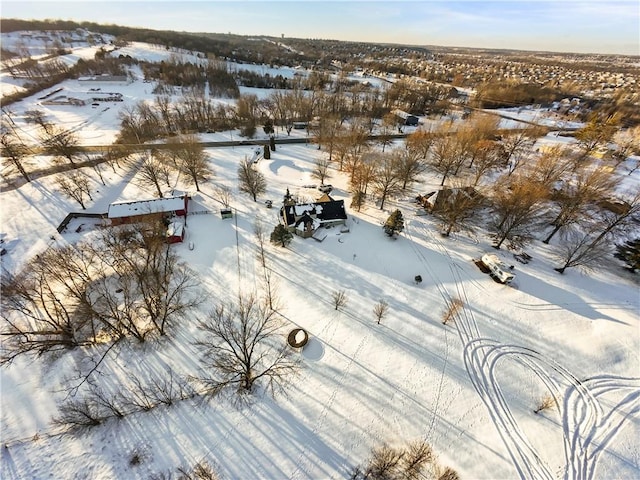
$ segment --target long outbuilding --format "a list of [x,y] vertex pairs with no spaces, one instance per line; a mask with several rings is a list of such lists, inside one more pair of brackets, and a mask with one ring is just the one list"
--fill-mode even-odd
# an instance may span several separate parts
[[123,202],[115,202],[109,205],[107,216],[113,226],[128,223],[132,223],[144,220],[145,216],[160,214],[165,214],[179,216],[186,216],[188,209],[188,195],[183,196]]

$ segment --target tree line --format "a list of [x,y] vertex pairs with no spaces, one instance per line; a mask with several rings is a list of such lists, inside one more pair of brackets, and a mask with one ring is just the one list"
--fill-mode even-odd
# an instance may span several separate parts
[[[445,237],[453,232],[483,228],[493,237],[495,249],[506,243],[509,248],[519,250],[543,232],[542,242],[549,244],[556,235],[561,235],[558,271],[562,273],[568,268],[591,265],[612,250],[611,246],[631,233],[640,211],[640,192],[635,188],[618,193],[623,178],[615,174],[631,151],[640,152],[640,129],[617,130],[615,118],[594,114],[590,122],[576,133],[577,145],[575,149],[558,146],[533,149],[543,130],[533,127],[510,133],[497,134],[497,118],[486,114],[476,114],[455,130],[445,123],[432,131],[419,130],[407,137],[404,145],[384,150],[391,143],[381,134],[376,144],[368,138],[366,125],[353,122],[342,128],[338,117],[325,116],[317,127],[315,141],[327,154],[317,160],[311,175],[323,183],[331,177],[331,167],[348,174],[352,208],[359,210],[371,200],[379,208],[384,210],[387,200],[406,193],[408,188],[419,183],[422,174],[428,171],[440,175],[442,187],[431,204],[419,194],[419,208],[428,207]],[[614,140],[618,147],[608,153],[600,164],[591,157],[597,146],[609,145]],[[401,228],[393,213],[384,229],[391,237]],[[634,260],[628,246],[618,254]]]

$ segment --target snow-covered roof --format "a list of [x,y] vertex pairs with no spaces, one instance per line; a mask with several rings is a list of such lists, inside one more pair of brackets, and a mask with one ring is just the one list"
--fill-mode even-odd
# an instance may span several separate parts
[[148,200],[125,202],[115,202],[109,205],[108,214],[108,218],[118,218],[157,213],[173,212],[185,209],[185,201],[183,197],[172,197],[168,198],[163,198]]
[[303,220],[306,218],[311,221],[311,230],[315,230],[319,228],[322,222],[316,218],[315,218],[309,216],[301,218],[297,223],[296,221],[295,229],[302,232],[305,231],[305,223]]
[[177,236],[181,237],[184,229],[184,223],[180,222],[172,222],[168,225],[167,230],[167,237]]
[[303,215],[307,211],[311,213],[312,214],[318,214],[321,212],[321,208],[319,211],[317,206],[313,204],[298,204],[300,205],[295,205],[291,206],[292,211],[296,213],[294,214],[297,216]]

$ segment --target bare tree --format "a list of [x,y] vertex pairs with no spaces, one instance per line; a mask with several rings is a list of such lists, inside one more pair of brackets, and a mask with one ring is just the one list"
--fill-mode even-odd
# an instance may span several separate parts
[[167,376],[151,375],[149,379],[145,380],[136,375],[131,374],[128,379],[130,383],[126,390],[121,393],[121,400],[122,408],[128,408],[128,414],[138,411],[149,411],[162,405],[169,406],[196,395],[189,384],[174,374],[173,370],[169,369]]
[[562,263],[560,267],[554,269],[560,273],[564,273],[567,268],[578,267],[588,268],[597,261],[605,256],[608,250],[604,236],[600,236],[595,233],[596,227],[591,227],[589,230],[580,232],[576,231],[567,232],[563,242],[558,256]]
[[434,134],[428,130],[419,129],[406,137],[406,148],[408,150],[422,159],[426,159],[430,151],[435,140]]
[[238,168],[239,190],[252,196],[255,203],[257,200],[257,195],[263,194],[266,190],[266,181],[264,176],[262,173],[255,169],[254,165],[250,162],[245,160],[241,162]]
[[389,447],[385,445],[384,446],[373,449],[371,456],[363,475],[363,479],[382,480],[392,480],[397,478],[399,467],[404,454],[402,450]]
[[205,337],[195,343],[203,352],[202,362],[207,371],[206,376],[200,379],[209,394],[216,395],[224,391],[234,391],[240,394],[252,394],[258,386],[267,388],[273,393],[283,390],[288,376],[296,372],[297,366],[291,355],[292,350],[288,348],[279,333],[281,324],[275,312],[256,301],[254,297],[241,295],[235,304],[220,304],[216,306],[207,319],[198,323]]
[[156,151],[153,152],[144,152],[140,154],[141,162],[139,166],[136,180],[138,185],[143,188],[150,186],[154,188],[158,197],[163,198],[163,187],[170,188],[170,181],[171,167],[166,159]]
[[89,404],[93,403],[104,412],[102,415],[106,417],[124,418],[129,412],[126,411],[123,402],[123,397],[120,390],[118,390],[114,393],[106,392],[96,385],[92,383],[89,387],[89,393],[84,398],[89,401]]
[[404,149],[394,151],[396,173],[401,184],[401,189],[405,190],[407,186],[414,182],[416,182],[419,176],[427,170],[427,165],[426,161],[417,150],[406,148]]
[[566,148],[561,146],[554,146],[549,148],[545,148],[539,157],[535,161],[532,166],[527,172],[533,179],[541,184],[546,185],[550,188],[577,167],[575,160],[572,156],[570,151]]
[[315,136],[314,140],[318,145],[319,149],[323,147],[329,156],[329,161],[333,161],[333,154],[336,143],[341,127],[341,120],[339,115],[331,114],[330,115],[322,116],[317,124],[310,129]]
[[44,151],[48,154],[53,156],[56,158],[63,158],[69,161],[70,164],[75,166],[75,157],[79,154],[81,150],[77,136],[71,130],[64,130],[56,126],[51,126],[44,131],[41,139]]
[[[149,330],[155,331],[161,335],[165,335],[169,326],[176,320],[183,317],[203,300],[197,288],[197,278],[178,257],[165,240],[166,228],[160,218],[158,220],[133,225],[128,228],[108,229],[103,232],[102,240],[109,251],[102,258],[114,271],[118,272],[117,280],[124,294],[130,290],[134,301],[131,306],[138,322]],[[108,293],[103,289],[103,297],[106,301]]]
[[499,117],[488,114],[475,112],[467,122],[466,122],[457,130],[455,135],[460,146],[459,149],[463,157],[470,160],[468,167],[472,168],[478,155],[482,154],[487,142],[491,142],[495,138],[499,122]]
[[481,179],[490,172],[500,167],[504,164],[504,152],[502,146],[496,141],[483,139],[476,142],[472,147],[472,159],[474,170],[474,186],[478,185]]
[[375,163],[373,181],[373,190],[380,200],[380,209],[383,210],[385,201],[388,197],[399,192],[401,185],[398,173],[397,160],[397,156],[386,154],[372,155],[371,158]]
[[266,233],[261,222],[257,218],[254,227],[254,233],[256,238],[258,250],[258,260],[262,269],[264,286],[264,301],[270,310],[277,311],[280,306],[279,299],[277,293],[277,283],[272,270],[267,266],[266,245]]
[[49,351],[67,349],[92,343],[97,338],[92,316],[86,314],[81,301],[90,278],[88,272],[93,257],[79,257],[75,249],[71,247],[47,250],[31,259],[22,271],[9,279],[3,279],[2,292],[2,326],[0,333],[3,338],[1,363],[6,363],[23,354],[42,354]]
[[134,106],[126,106],[117,114],[121,121],[121,126],[118,141],[118,143],[129,144],[140,144],[146,141],[160,137],[164,131],[162,127],[162,120],[154,106],[144,101],[140,101]]
[[429,160],[429,164],[433,170],[442,175],[441,187],[445,184],[446,179],[458,169],[461,164],[462,156],[460,150],[460,145],[455,136],[443,130],[438,137],[434,141],[431,152],[432,154]]
[[54,419],[54,424],[61,425],[76,430],[81,430],[97,426],[105,422],[110,417],[109,412],[92,398],[85,397],[79,398],[72,398],[58,406],[60,412],[59,416]]
[[640,193],[636,193],[620,206],[613,209],[601,208],[599,220],[587,226],[581,225],[580,231],[569,232],[563,246],[563,250],[559,256],[563,265],[554,269],[560,273],[564,273],[567,268],[576,267],[588,267],[600,259],[609,249],[609,241],[610,237],[627,229],[639,220],[640,210]]
[[30,178],[24,167],[23,162],[29,151],[28,147],[24,144],[15,131],[10,122],[3,117],[2,124],[0,128],[0,145],[2,157],[6,157],[10,163],[20,174],[28,182],[30,182]]
[[447,467],[438,475],[437,480],[460,480],[460,477],[458,473],[454,470],[449,467]]
[[431,446],[423,441],[415,441],[404,447],[396,448],[386,445],[372,449],[370,457],[364,467],[356,467],[350,476],[351,480],[415,480],[428,477],[429,469],[436,469],[435,458]]
[[505,153],[504,161],[508,166],[508,174],[510,175],[514,173],[516,169],[520,166],[522,161],[530,151],[536,141],[536,139],[544,134],[544,130],[538,127],[529,127],[516,132],[504,135],[501,142]]
[[252,94],[241,94],[236,101],[236,114],[240,123],[243,124],[251,124],[255,125],[260,117],[260,104],[256,95]]
[[[175,254],[145,245],[144,232],[130,228],[103,229],[99,242],[79,243],[74,248],[68,247],[41,254],[33,265],[7,290],[15,293],[6,296],[9,301],[7,311],[16,311],[27,326],[8,316],[11,327],[8,334],[21,333],[20,340],[26,350],[38,350],[42,334],[46,340],[54,333],[71,345],[93,343],[98,339],[115,341],[131,336],[142,342],[150,332],[165,333],[170,321],[181,316],[199,301],[193,275],[181,264],[176,264]],[[166,247],[163,231],[157,244]],[[42,322],[52,326],[53,332],[47,333],[48,329],[40,326]],[[34,338],[23,334],[30,325]],[[62,321],[67,325],[63,328],[58,326]],[[148,245],[154,243],[147,238]],[[56,342],[50,342],[55,348]]]
[[233,195],[231,190],[229,187],[222,185],[217,185],[214,189],[214,198],[222,204],[226,208],[230,207],[231,200]]
[[615,147],[611,154],[611,156],[615,163],[616,168],[629,157],[635,154],[636,155],[640,154],[640,126],[639,126],[617,131],[613,136],[612,141],[615,145]]
[[583,159],[590,155],[600,146],[604,146],[610,141],[617,130],[619,121],[619,115],[605,115],[600,112],[596,112],[591,115],[589,122],[575,133],[575,137],[582,152],[581,157]]
[[349,127],[340,138],[340,142],[345,142],[347,151],[344,165],[341,167],[349,173],[352,173],[353,169],[361,160],[369,149],[368,134],[366,129],[360,122],[352,122]]
[[353,201],[352,205],[359,211],[367,196],[369,187],[375,177],[376,167],[375,156],[363,155],[354,158],[351,162],[350,171],[350,188],[353,194]]
[[380,300],[374,307],[373,312],[378,324],[380,324],[382,319],[386,316],[389,310],[389,304],[384,300]]
[[556,406],[557,404],[555,398],[551,395],[548,394],[541,398],[536,408],[532,411],[536,414],[544,410],[547,410],[552,408]]
[[493,206],[494,220],[491,225],[496,243],[494,247],[499,248],[506,239],[517,244],[526,243],[532,236],[531,229],[541,218],[547,196],[547,190],[545,186],[525,178],[511,177],[503,178],[496,183],[495,192],[492,200]]
[[392,133],[393,135],[398,127],[398,118],[392,113],[387,113],[382,119],[381,125],[379,126],[378,133],[377,141],[382,147],[382,151],[384,154],[386,146],[393,144],[393,140]]
[[313,169],[311,173],[311,177],[316,179],[320,181],[323,186],[326,179],[330,178],[329,168],[331,164],[330,160],[326,158],[320,158],[315,161]]
[[177,159],[179,168],[191,181],[196,186],[196,191],[200,191],[200,182],[206,181],[212,176],[213,172],[210,166],[209,159],[198,139],[196,135],[182,135],[169,143]]
[[442,234],[448,237],[452,232],[459,231],[463,229],[472,230],[471,222],[470,221],[475,215],[484,202],[483,196],[476,191],[473,187],[459,183],[451,188],[442,190],[437,193],[438,196],[436,204],[432,207],[432,214],[440,223]]
[[614,190],[616,179],[606,171],[599,169],[583,170],[576,173],[575,177],[563,183],[562,187],[554,193],[553,200],[560,209],[551,223],[554,227],[542,243],[548,244],[556,233],[562,229],[574,224],[581,223],[589,217],[588,206],[602,198],[606,193]]
[[350,152],[350,146],[349,137],[345,134],[336,136],[333,153],[333,158],[337,163],[337,167],[340,171],[344,171],[346,162]]
[[90,186],[88,177],[84,174],[78,171],[71,171],[71,172],[59,175],[56,179],[56,182],[61,192],[62,193],[67,196],[78,202],[82,209],[86,209],[85,203],[87,199],[87,197],[92,200]]
[[345,290],[337,290],[332,293],[332,303],[334,307],[334,310],[338,310],[343,308],[346,306],[348,299]]
[[202,461],[198,462],[194,465],[188,470],[183,468],[178,468],[179,475],[178,480],[219,480],[220,476],[216,472],[214,468],[206,461]]
[[442,322],[445,326],[450,322],[455,320],[463,309],[464,305],[463,301],[459,297],[455,297],[447,300],[447,305],[442,317]]
[[435,457],[432,449],[430,445],[424,441],[416,441],[409,444],[401,463],[401,469],[404,476],[407,480],[412,480],[422,478],[424,470],[427,466],[435,461]]

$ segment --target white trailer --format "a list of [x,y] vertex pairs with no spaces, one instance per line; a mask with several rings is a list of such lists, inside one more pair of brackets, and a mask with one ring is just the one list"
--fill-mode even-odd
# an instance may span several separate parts
[[483,263],[490,271],[490,275],[495,278],[499,281],[504,284],[509,284],[513,280],[515,276],[512,272],[513,267],[511,267],[502,262],[497,255],[488,253],[482,256],[481,259]]

